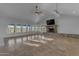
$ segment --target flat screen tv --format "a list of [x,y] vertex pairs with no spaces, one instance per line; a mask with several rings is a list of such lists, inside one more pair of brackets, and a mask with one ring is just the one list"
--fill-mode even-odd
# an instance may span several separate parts
[[51,20],[47,20],[47,25],[54,25],[55,24],[55,20],[53,19],[49,19]]

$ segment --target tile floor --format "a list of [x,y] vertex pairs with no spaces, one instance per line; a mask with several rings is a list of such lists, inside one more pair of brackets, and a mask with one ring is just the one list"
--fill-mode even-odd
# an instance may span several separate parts
[[1,55],[5,56],[3,55],[10,56],[79,56],[79,39],[78,38],[74,38],[61,36],[58,34],[59,35],[51,34],[47,34],[43,36],[42,35],[42,39],[40,35],[39,38],[34,39],[36,38],[33,39],[35,40],[28,40],[27,42],[27,40],[23,42],[23,44],[18,43],[18,45],[13,46],[6,48],[4,47],[0,48],[0,55]]

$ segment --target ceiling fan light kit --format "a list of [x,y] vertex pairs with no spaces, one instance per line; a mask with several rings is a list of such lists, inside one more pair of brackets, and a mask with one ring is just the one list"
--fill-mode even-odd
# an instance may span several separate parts
[[42,14],[42,10],[41,12],[38,6],[39,5],[36,5],[35,8],[34,14],[37,15],[38,15]]

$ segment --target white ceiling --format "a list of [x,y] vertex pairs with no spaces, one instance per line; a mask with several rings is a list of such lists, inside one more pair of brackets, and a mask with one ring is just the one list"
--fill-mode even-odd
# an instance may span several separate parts
[[77,16],[79,16],[79,3],[64,3],[60,4],[57,4],[60,6],[58,7],[62,14],[72,15]]
[[[33,15],[33,13],[34,9],[36,5],[37,4],[31,3],[15,3],[17,4],[13,3],[9,3],[11,4],[6,3],[2,4],[4,3],[0,3],[0,17],[3,17],[1,16],[5,17],[16,18],[17,19],[28,20],[32,22],[34,21],[35,22],[37,20],[38,22],[39,18],[38,16],[38,21],[37,18]],[[57,6],[58,4],[58,9],[60,13],[60,14],[73,15],[79,16],[79,4],[77,3],[58,3]],[[46,17],[51,17],[49,16],[53,17],[53,10],[57,9],[56,8],[56,4],[54,3],[42,3],[38,4],[40,7],[40,11],[41,9],[44,13],[44,15],[42,16],[40,16],[40,19],[42,19]],[[36,19],[35,21],[32,19]]]
[[[60,14],[64,14],[69,15],[79,16],[79,3],[58,3],[57,6],[57,8],[60,13]],[[54,3],[51,3],[47,4],[41,4],[41,7],[44,7],[42,8],[53,13],[53,10],[57,9],[56,8],[56,4]]]

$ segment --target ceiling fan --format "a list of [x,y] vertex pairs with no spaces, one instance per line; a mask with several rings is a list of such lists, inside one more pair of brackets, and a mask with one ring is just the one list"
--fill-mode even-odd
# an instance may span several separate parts
[[57,9],[53,10],[52,14],[51,12],[44,9],[40,9],[40,7],[38,3],[35,7],[35,9],[33,13],[35,17],[42,17],[49,14],[55,17],[53,18],[57,18],[56,17],[60,16],[60,13],[58,9],[58,5],[57,2],[55,6],[56,8]]
[[37,15],[43,14],[42,13],[42,11],[41,11],[39,6],[37,5],[36,4],[34,14]]

